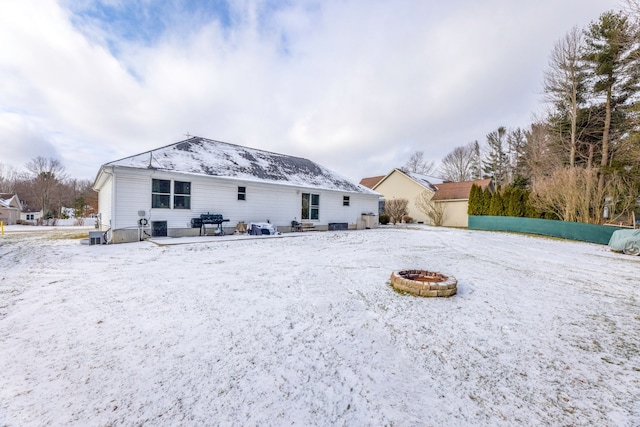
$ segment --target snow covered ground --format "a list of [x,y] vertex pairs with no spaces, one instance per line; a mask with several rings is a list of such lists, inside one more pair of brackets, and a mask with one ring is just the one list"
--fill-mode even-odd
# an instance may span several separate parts
[[[0,425],[401,425],[451,426],[484,425],[580,425],[640,426],[640,258],[610,252],[606,246],[509,234],[426,227],[392,228],[346,232],[312,232],[279,237],[170,239],[109,246],[84,246],[62,229],[45,233],[24,233],[10,226],[0,238]],[[387,282],[392,271],[410,268],[426,269],[452,275],[458,279],[458,295],[447,299],[426,299],[395,293]]]

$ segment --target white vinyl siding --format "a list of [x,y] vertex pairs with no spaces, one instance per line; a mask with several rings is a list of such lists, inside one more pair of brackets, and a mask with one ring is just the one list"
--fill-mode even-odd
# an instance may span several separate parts
[[98,205],[99,209],[101,226],[101,230],[104,231],[109,228],[113,217],[112,205],[113,201],[113,190],[114,186],[112,177],[108,177],[100,190],[98,194]]
[[136,227],[139,219],[138,211],[143,210],[148,212],[151,205],[151,181],[148,176],[132,174],[117,173],[115,183],[115,211],[113,217],[113,228],[115,229]]
[[[239,222],[264,222],[269,221],[276,226],[289,227],[294,219],[300,222],[302,193],[319,194],[320,204],[318,208],[319,221],[313,221],[321,225],[337,222],[356,224],[362,213],[377,213],[378,196],[339,191],[308,189],[308,188],[205,176],[198,176],[137,169],[117,169],[115,185],[116,200],[113,215],[113,229],[137,228],[138,211],[144,210],[149,222],[166,221],[169,229],[190,227],[190,220],[204,213],[219,214],[230,221],[224,224],[225,227],[234,227]],[[152,179],[190,182],[190,201],[191,209],[151,209]],[[108,209],[104,202],[110,192],[104,187],[100,189],[100,210],[105,218]],[[246,200],[238,200],[238,187],[245,187]],[[349,197],[349,206],[343,205],[345,195]]]

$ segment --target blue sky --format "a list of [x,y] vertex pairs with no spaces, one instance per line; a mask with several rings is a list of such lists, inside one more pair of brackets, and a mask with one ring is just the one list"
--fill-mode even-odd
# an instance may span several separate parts
[[417,149],[436,162],[457,146],[479,139],[499,127],[526,127],[543,108],[541,93],[542,78],[552,47],[572,26],[585,27],[603,12],[620,7],[617,0],[542,0],[535,2],[514,2],[510,0],[461,1],[366,1],[362,0],[290,1],[241,0],[237,1],[27,0],[2,4],[0,19],[0,163],[21,170],[26,162],[39,155],[60,159],[73,177],[93,179],[101,164],[178,141],[189,134],[308,158],[356,181],[362,177],[383,174],[404,163]]
[[[197,32],[201,27],[209,22],[215,21],[224,27],[230,27],[232,23],[231,8],[225,0],[157,1],[99,1],[67,2],[66,7],[72,12],[71,21],[79,30],[86,29],[88,23],[94,28],[99,28],[113,49],[112,53],[118,55],[114,45],[123,40],[127,43],[138,43],[151,46],[157,43],[165,33],[177,30],[182,31]],[[88,30],[87,35],[92,35]]]

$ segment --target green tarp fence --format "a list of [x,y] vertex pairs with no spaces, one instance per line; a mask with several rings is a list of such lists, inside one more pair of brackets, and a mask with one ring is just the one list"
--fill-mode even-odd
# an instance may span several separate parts
[[475,230],[503,231],[542,235],[601,244],[607,245],[614,231],[622,228],[620,227],[596,225],[592,224],[540,219],[515,217],[497,216],[473,216],[469,215],[468,228]]

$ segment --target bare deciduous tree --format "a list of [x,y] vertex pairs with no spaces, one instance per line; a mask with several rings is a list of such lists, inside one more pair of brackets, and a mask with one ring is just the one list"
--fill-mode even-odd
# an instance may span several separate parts
[[433,225],[438,226],[442,225],[446,209],[446,205],[443,201],[433,200],[433,193],[425,190],[416,198],[415,203],[416,207],[430,219]]
[[584,96],[587,75],[585,63],[582,59],[584,41],[583,32],[574,26],[562,39],[557,42],[552,51],[549,63],[549,67],[545,73],[544,80],[544,91],[548,102],[552,103],[559,114],[568,116],[570,124],[569,137],[569,165],[573,167],[576,156],[578,129],[578,113],[580,108],[584,103]]
[[562,156],[556,150],[558,148],[549,142],[550,136],[549,126],[545,123],[540,121],[531,125],[531,129],[526,132],[525,158],[526,166],[529,172],[529,177],[532,184],[539,180],[551,175],[553,171],[562,167]]
[[[59,199],[61,195],[59,191],[61,184],[65,178],[64,167],[59,161],[55,159],[38,156],[27,163],[25,168],[30,172],[32,180],[32,185],[34,197],[38,202],[45,215],[49,211],[57,211],[52,205],[53,200]],[[61,206],[55,206],[56,209]]]
[[541,211],[554,214],[559,220],[589,223],[600,223],[606,189],[598,190],[598,172],[595,168],[589,169],[565,167],[556,170],[549,176],[541,178],[535,182],[530,200],[533,206]]
[[463,181],[471,181],[474,177],[474,169],[476,157],[475,146],[476,143],[470,143],[464,146],[460,146],[455,148],[443,158],[439,170],[440,177],[446,181],[458,182]]
[[384,212],[388,215],[390,220],[394,225],[399,222],[402,222],[403,217],[408,214],[408,205],[409,201],[406,199],[400,198],[402,199],[393,199],[385,201]]
[[405,171],[416,173],[422,175],[429,175],[434,172],[435,165],[434,161],[429,161],[424,158],[424,151],[418,151],[411,155],[411,156],[404,166],[401,169]]
[[0,163],[0,193],[11,193],[15,192],[15,184],[17,180],[18,175],[14,168]]
[[629,219],[632,226],[633,224],[633,212],[638,200],[638,178],[629,174],[613,173],[610,177],[606,191],[610,212],[610,222],[616,222]]

